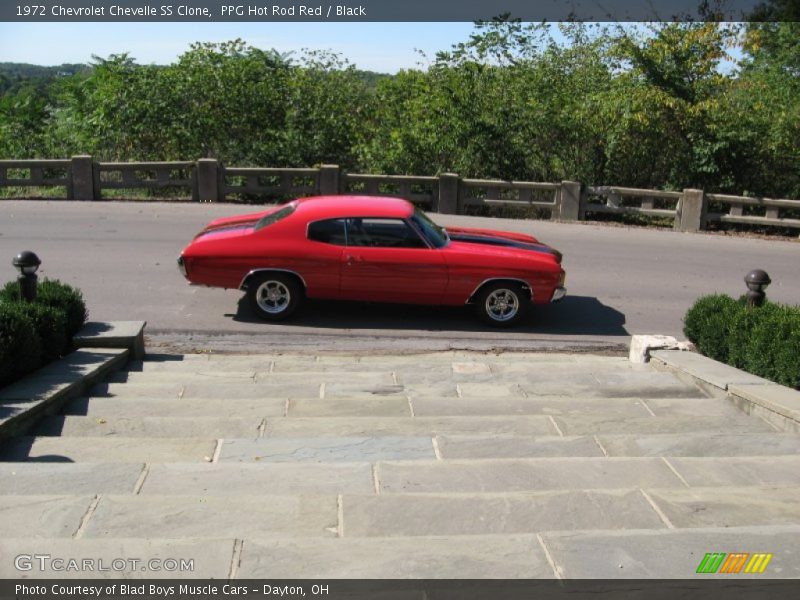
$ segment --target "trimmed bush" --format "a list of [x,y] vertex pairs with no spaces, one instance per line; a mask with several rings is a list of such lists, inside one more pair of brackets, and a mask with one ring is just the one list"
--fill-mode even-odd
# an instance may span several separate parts
[[684,316],[684,333],[688,339],[694,343],[700,352],[709,357],[722,362],[728,362],[729,350],[729,325],[731,320],[744,306],[729,296],[718,294],[700,297]]
[[744,299],[736,300],[726,296],[714,295],[700,298],[686,314],[684,332],[702,354],[778,383],[800,390],[800,308],[767,302],[762,307],[748,308]]
[[22,308],[19,303],[10,303],[0,302],[0,386],[8,383],[40,367],[42,350],[40,338],[37,333],[34,321]]
[[[84,300],[81,292],[69,285],[56,280],[43,279],[37,286],[36,304],[47,306],[62,310],[66,313],[67,321],[66,325],[67,333],[70,338],[76,334],[86,322],[88,314]],[[13,302],[19,302],[19,288],[16,280],[6,284],[0,291],[0,301]]]
[[67,312],[61,309],[36,303],[20,304],[19,309],[27,315],[32,321],[37,334],[41,342],[42,363],[45,364],[62,356],[67,350],[70,344],[70,337],[67,332]]

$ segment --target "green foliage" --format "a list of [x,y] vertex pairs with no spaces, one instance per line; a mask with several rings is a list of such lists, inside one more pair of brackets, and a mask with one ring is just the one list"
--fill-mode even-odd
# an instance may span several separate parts
[[25,313],[32,321],[38,337],[41,343],[41,358],[43,365],[64,355],[69,346],[70,340],[67,330],[68,320],[66,311],[52,306],[34,303],[19,305],[21,311]]
[[[35,304],[52,308],[65,313],[66,320],[65,325],[67,334],[70,338],[82,328],[88,317],[88,313],[81,291],[57,280],[44,279],[38,283]],[[0,302],[9,303],[19,303],[19,289],[17,281],[10,281],[0,291]]]
[[[478,24],[468,39],[428,60],[428,67],[384,75],[359,71],[335,53],[307,51],[296,56],[256,48],[237,40],[218,44],[194,43],[173,65],[140,65],[126,54],[98,57],[82,70],[72,65],[53,71],[0,66],[0,158],[60,157],[89,152],[100,160],[191,160],[212,156],[231,166],[310,166],[331,161],[352,171],[427,174],[455,171],[465,176],[548,181],[575,179],[588,184],[673,189],[696,186],[710,191],[800,197],[800,76],[799,25],[788,17],[744,25],[707,22],[666,22],[649,25],[573,23],[551,24],[523,23],[502,17]],[[774,0],[763,16],[789,11],[790,0]]]
[[730,335],[729,328],[732,318],[744,311],[741,303],[726,295],[716,294],[699,298],[687,312],[684,318],[684,333],[689,340],[696,345],[700,352],[716,360],[723,362],[728,362],[729,354],[729,341]]
[[32,318],[26,313],[21,305],[17,303],[0,302],[0,387],[36,369],[41,363],[41,341],[36,331],[36,327]]
[[703,354],[754,374],[790,387],[800,389],[800,308],[767,302],[761,307],[749,308],[743,299],[738,300],[722,295],[713,295],[700,298],[686,314],[684,332]]

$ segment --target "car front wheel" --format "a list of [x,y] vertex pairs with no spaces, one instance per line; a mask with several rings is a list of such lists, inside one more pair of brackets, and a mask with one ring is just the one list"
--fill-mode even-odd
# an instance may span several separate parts
[[302,287],[290,276],[279,274],[267,274],[258,277],[248,284],[247,293],[252,309],[261,318],[265,320],[276,321],[288,318],[296,311],[302,300],[303,294]]
[[528,295],[520,285],[510,282],[500,282],[493,284],[487,285],[478,295],[475,301],[475,306],[479,317],[490,325],[498,327],[510,327],[519,323],[524,317],[527,312],[530,301]]

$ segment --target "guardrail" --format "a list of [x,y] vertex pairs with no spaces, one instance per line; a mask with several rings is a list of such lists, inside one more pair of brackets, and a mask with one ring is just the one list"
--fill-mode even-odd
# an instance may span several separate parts
[[612,186],[583,186],[575,181],[547,182],[510,181],[463,178],[453,173],[443,173],[437,176],[388,175],[348,173],[335,164],[310,168],[279,168],[227,167],[214,159],[168,162],[97,162],[90,156],[82,155],[60,160],[0,160],[0,187],[64,186],[67,199],[95,200],[111,197],[119,190],[158,190],[165,193],[173,191],[195,201],[222,202],[236,196],[247,199],[280,199],[311,195],[362,194],[404,197],[425,208],[446,214],[464,214],[475,207],[496,205],[538,209],[554,220],[570,221],[590,219],[599,214],[634,215],[672,219],[675,230],[698,231],[706,229],[709,223],[738,223],[800,230],[800,200],[759,198],[705,192],[697,189],[670,191]]

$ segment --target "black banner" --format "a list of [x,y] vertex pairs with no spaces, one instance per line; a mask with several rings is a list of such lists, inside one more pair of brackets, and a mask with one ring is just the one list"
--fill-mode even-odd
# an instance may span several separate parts
[[0,21],[35,22],[238,22],[294,21],[299,22],[325,21],[340,22],[432,22],[489,20],[504,14],[523,21],[664,21],[707,20],[744,21],[759,17],[754,11],[763,4],[769,6],[770,0],[648,0],[577,0],[565,2],[561,0],[337,0],[333,2],[281,0],[187,0],[173,3],[163,0],[33,0],[29,2],[13,1],[0,3]]

